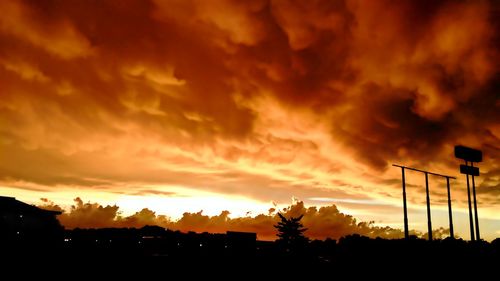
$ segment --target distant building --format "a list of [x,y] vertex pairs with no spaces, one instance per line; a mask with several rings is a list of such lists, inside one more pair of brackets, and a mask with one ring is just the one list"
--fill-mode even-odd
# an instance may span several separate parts
[[231,231],[227,231],[226,233],[228,240],[241,241],[243,241],[251,243],[255,243],[257,237],[256,233],[250,232],[245,232]]
[[248,254],[255,253],[256,247],[256,241],[257,237],[256,233],[246,232],[226,231],[226,241],[228,250],[233,253],[244,254]]
[[0,237],[2,241],[7,243],[41,241],[45,242],[56,241],[62,239],[64,229],[56,218],[62,212],[54,211],[44,210],[32,205],[27,204],[17,200],[13,197],[0,196]]

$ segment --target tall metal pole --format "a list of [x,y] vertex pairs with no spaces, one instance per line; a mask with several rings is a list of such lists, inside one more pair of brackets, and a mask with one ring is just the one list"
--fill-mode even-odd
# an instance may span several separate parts
[[403,167],[401,167],[402,175],[402,181],[403,199],[404,218],[404,229],[405,239],[409,239],[408,221],[407,212],[406,192],[405,179],[405,168]]
[[452,217],[451,204],[449,183],[449,179],[457,179],[454,177],[445,175],[414,168],[400,165],[392,164],[392,166],[402,168],[402,177],[403,199],[404,218],[405,238],[409,239],[407,210],[406,197],[405,169],[420,172],[425,174],[426,186],[427,215],[428,219],[428,232],[429,240],[432,240],[432,225],[431,221],[430,200],[429,191],[428,174],[441,177],[445,177],[447,179],[448,195],[448,200],[450,220],[450,234],[453,238],[454,235],[453,230]]
[[449,177],[446,177],[447,183],[447,190],[448,200],[449,218],[449,226],[450,236],[453,240],[454,238],[454,233],[452,215],[451,198],[450,192],[450,188]]
[[[477,204],[476,197],[475,184],[474,175],[471,175],[472,179],[473,195],[474,204],[475,222],[476,238],[479,242],[480,238],[479,225],[478,219]],[[473,165],[473,162],[471,162],[471,167],[475,167]]]
[[[471,202],[470,190],[469,181],[469,176],[470,175],[466,174],[467,184],[468,202],[469,213],[470,227],[470,233],[471,241],[473,241],[475,240],[474,235],[474,228],[472,211]],[[465,163],[466,167],[468,164],[468,163],[466,160]]]
[[431,219],[430,200],[429,192],[428,177],[428,172],[425,172],[426,191],[427,212],[428,224],[428,240],[431,241],[432,241],[432,226]]

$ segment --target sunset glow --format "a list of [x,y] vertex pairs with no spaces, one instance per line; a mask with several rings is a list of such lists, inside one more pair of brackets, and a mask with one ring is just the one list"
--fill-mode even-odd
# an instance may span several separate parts
[[[82,1],[0,1],[0,144],[0,194],[34,204],[86,210],[116,205],[113,215],[132,216],[145,208],[164,219],[161,225],[186,230],[226,231],[230,227],[254,231],[268,239],[274,229],[261,230],[268,218],[259,217],[292,206],[288,211],[309,210],[304,223],[317,238],[355,230],[320,232],[321,228],[338,227],[327,216],[339,216],[332,204],[342,213],[377,226],[403,229],[401,171],[390,164],[402,164],[458,177],[451,185],[457,235],[469,239],[465,177],[458,172],[461,161],[453,156],[453,147],[459,143],[482,150],[484,157],[476,183],[482,237],[490,241],[500,232],[500,145],[499,1],[361,1],[355,0],[293,1],[170,0]],[[410,229],[426,232],[425,185],[422,174],[407,172]],[[434,228],[448,228],[446,181],[431,176],[430,183]],[[198,214],[213,217],[200,224],[193,218]],[[145,212],[136,216],[140,222]]]

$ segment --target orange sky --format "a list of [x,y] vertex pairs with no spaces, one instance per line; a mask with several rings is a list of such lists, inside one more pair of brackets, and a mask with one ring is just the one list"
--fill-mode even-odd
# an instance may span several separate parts
[[[0,1],[0,194],[40,205],[39,198],[47,198],[63,208],[78,207],[77,196],[95,203],[96,208],[116,205],[127,217],[144,208],[169,217],[169,223],[183,217],[183,212],[220,216],[227,209],[233,219],[255,218],[259,213],[268,214],[268,208],[284,208],[302,201],[306,206],[328,206],[320,216],[310,212],[308,224],[335,229],[326,219],[334,203],[341,212],[379,226],[402,227],[400,171],[389,164],[404,164],[459,177],[452,186],[456,233],[468,239],[467,205],[464,178],[458,171],[459,161],[453,157],[453,145],[462,144],[483,150],[484,158],[476,183],[483,236],[489,240],[500,235],[500,177],[499,18],[498,1],[196,1],[182,0],[160,1],[46,1]],[[408,194],[411,229],[426,231],[424,181],[422,175],[408,174]],[[434,228],[448,227],[445,182],[430,178]],[[194,221],[182,227],[202,230]]]

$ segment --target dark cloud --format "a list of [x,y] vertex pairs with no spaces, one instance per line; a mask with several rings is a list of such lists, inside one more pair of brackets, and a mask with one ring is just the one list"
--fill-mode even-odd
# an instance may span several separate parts
[[491,207],[495,206],[499,203],[500,199],[500,168],[495,170],[491,170],[484,174],[481,174],[482,180],[479,185],[476,182],[477,189],[476,189],[478,200],[482,205],[487,206],[491,206]]
[[[239,195],[266,200],[287,200],[292,195],[302,197],[375,197],[394,198],[400,192],[387,164],[402,163],[454,172],[458,162],[453,158],[453,145],[460,143],[482,149],[486,157],[480,168],[485,172],[498,170],[500,134],[498,86],[499,5],[497,1],[336,1],[218,1],[214,3],[199,1],[19,1],[1,2],[0,37],[0,176],[4,185],[27,182],[41,185],[46,191],[62,185],[134,194],[149,189],[142,185],[151,183],[209,190],[224,194]],[[486,202],[495,202],[497,179],[489,175],[480,188]],[[463,199],[465,192],[459,191],[456,198]],[[444,194],[436,193],[438,202]]]

